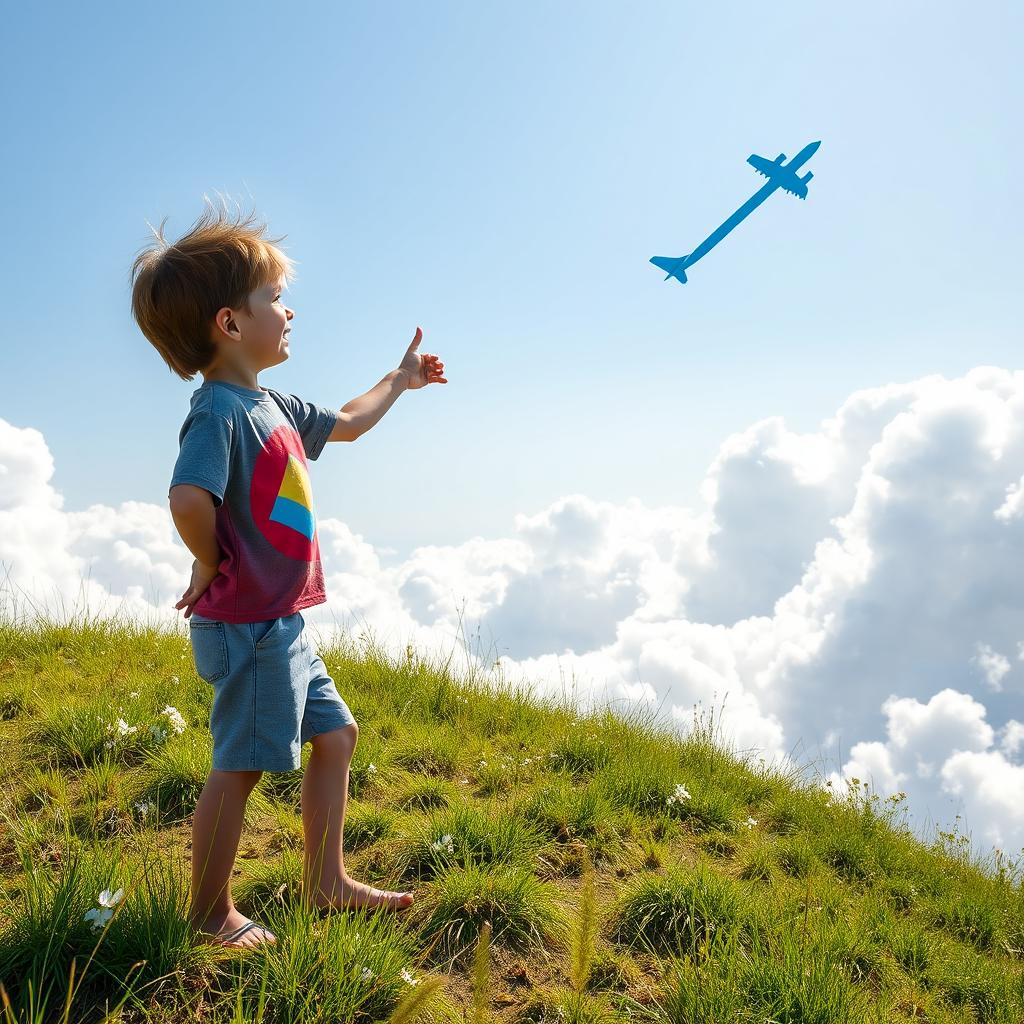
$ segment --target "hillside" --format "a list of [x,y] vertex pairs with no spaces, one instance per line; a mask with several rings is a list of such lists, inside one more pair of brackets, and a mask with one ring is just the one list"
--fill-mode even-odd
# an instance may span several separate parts
[[[700,721],[683,741],[646,719],[591,716],[409,656],[395,665],[372,642],[318,647],[360,726],[345,826],[346,865],[353,877],[387,888],[414,887],[417,903],[405,914],[354,912],[312,917],[299,902],[302,850],[301,773],[265,774],[250,800],[232,887],[236,904],[276,932],[279,945],[241,953],[193,944],[188,929],[190,814],[210,767],[209,709],[212,691],[194,672],[187,634],[88,621],[66,625],[0,623],[0,969],[7,1021],[319,1022],[388,1020],[461,1021],[843,1022],[847,1021],[1024,1022],[1024,899],[1018,865],[970,863],[959,834],[944,834],[928,849],[899,821],[900,799],[881,801],[857,783],[835,797],[737,756],[716,741],[713,723]],[[124,893],[101,932],[94,923],[103,891]],[[66,1011],[72,959],[74,992]]]

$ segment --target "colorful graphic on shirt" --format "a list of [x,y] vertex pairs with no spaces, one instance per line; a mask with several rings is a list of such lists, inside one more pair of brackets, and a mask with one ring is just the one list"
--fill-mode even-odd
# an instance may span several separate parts
[[320,557],[312,490],[306,459],[300,436],[291,426],[282,425],[273,430],[256,459],[250,490],[251,514],[256,526],[277,551],[298,560],[313,561]]

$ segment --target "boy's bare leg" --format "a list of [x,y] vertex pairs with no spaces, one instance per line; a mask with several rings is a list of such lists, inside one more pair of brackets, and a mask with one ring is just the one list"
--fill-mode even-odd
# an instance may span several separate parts
[[316,905],[353,908],[361,906],[403,908],[412,904],[413,894],[382,891],[351,879],[346,872],[343,860],[343,829],[349,777],[349,768],[359,729],[355,724],[311,737],[312,752],[302,778],[301,795],[305,844],[303,890]]
[[[249,794],[262,775],[261,771],[226,771],[212,770],[197,802],[193,820],[192,855],[192,904],[190,919],[193,926],[206,933],[229,932],[246,923],[248,919],[234,907],[230,890],[230,879],[240,838],[244,812]],[[248,931],[231,944],[254,946],[266,941],[276,941],[268,930],[257,928]]]

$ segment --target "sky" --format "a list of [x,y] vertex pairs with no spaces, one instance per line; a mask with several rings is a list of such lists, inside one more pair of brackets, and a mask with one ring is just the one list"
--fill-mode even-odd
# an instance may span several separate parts
[[[298,4],[222,3],[211,5],[24,5],[7,15],[0,51],[5,307],[0,400],[0,559],[15,577],[73,593],[86,570],[106,598],[166,612],[191,563],[168,518],[165,496],[194,382],[174,377],[131,320],[129,266],[156,223],[176,238],[217,194],[260,214],[296,264],[290,356],[259,383],[338,409],[397,366],[418,325],[450,381],[407,394],[356,444],[331,445],[311,469],[330,594],[324,624],[352,613],[422,640],[451,637],[461,597],[510,665],[552,680],[567,666],[588,671],[623,697],[688,708],[732,685],[737,735],[766,751],[832,747],[842,775],[869,770],[937,819],[966,811],[990,845],[1024,849],[1024,812],[1005,808],[1000,792],[1024,794],[1019,612],[1024,594],[1007,568],[1017,555],[1015,408],[1020,340],[1021,9],[1010,4],[866,3],[847,10],[804,4]],[[686,254],[763,184],[746,157],[788,155],[819,139],[807,201],[777,192],[690,271],[687,285],[665,280],[648,258]],[[828,714],[807,714],[808,687],[828,698]]]

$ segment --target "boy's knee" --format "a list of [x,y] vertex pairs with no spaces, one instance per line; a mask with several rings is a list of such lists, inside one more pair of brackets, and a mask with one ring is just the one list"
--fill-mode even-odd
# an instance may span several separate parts
[[331,748],[348,750],[350,753],[355,747],[358,735],[358,725],[354,722],[344,727],[311,736],[310,742],[314,748]]
[[263,770],[252,770],[234,771],[213,769],[210,776],[216,779],[220,784],[241,789],[252,789],[259,781],[263,774]]

